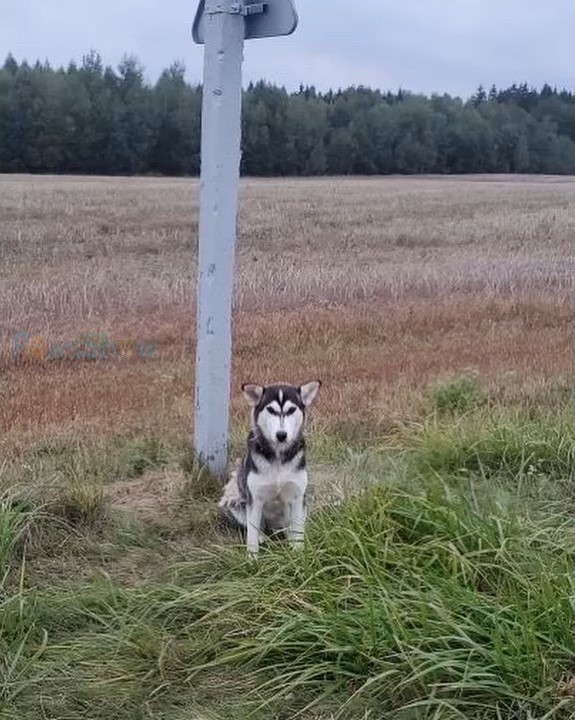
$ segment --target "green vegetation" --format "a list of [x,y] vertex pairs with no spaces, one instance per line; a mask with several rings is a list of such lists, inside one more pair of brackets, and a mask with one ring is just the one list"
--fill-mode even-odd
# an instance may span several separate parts
[[477,378],[470,376],[463,376],[450,379],[450,380],[439,384],[433,389],[432,396],[434,406],[441,413],[462,413],[474,409],[486,400],[481,390]]
[[560,415],[548,413],[531,419],[521,412],[509,413],[494,410],[484,413],[478,413],[451,423],[430,418],[412,438],[412,448],[407,451],[414,472],[437,475],[463,473],[475,473],[481,477],[493,477],[507,479],[515,484],[525,478],[544,479],[559,483],[569,478],[573,454],[573,419],[571,414]]
[[[575,173],[575,95],[544,85],[540,91],[523,84],[486,92],[482,87],[467,101],[444,94],[428,97],[399,90],[395,93],[360,87],[322,93],[303,85],[295,94],[263,82],[250,85],[244,95],[242,172],[250,176],[451,173]],[[134,57],[126,57],[115,70],[104,66],[100,56],[92,51],[77,64],[55,70],[38,62],[32,67],[9,56],[0,72],[0,171],[99,174],[134,174],[195,175],[199,173],[201,86],[186,83],[184,66],[176,62],[163,72],[153,87],[145,83],[143,68]]]
[[[340,456],[332,479],[349,478],[345,501],[313,512],[305,548],[296,553],[282,543],[267,543],[257,563],[249,562],[233,537],[207,532],[212,515],[213,480],[202,475],[178,441],[117,441],[106,448],[93,441],[43,443],[3,467],[5,489],[0,510],[0,717],[17,719],[200,718],[446,718],[571,718],[575,710],[575,608],[575,518],[572,512],[572,416],[566,411],[545,414],[506,411],[481,405],[463,413],[431,414],[421,425],[408,427],[342,462],[338,441],[319,437],[314,450],[316,462]],[[143,466],[133,458],[145,458],[145,470],[182,472],[181,511],[205,533],[204,543],[189,547],[189,529],[167,539],[108,505],[102,493],[107,484]],[[142,551],[150,564],[159,551],[162,560],[152,575],[124,574],[110,562],[102,573],[102,558],[110,558],[125,570],[131,558]],[[68,483],[85,473],[88,483],[67,485],[67,511],[54,510],[51,477],[63,469]],[[15,470],[27,467],[26,479]]]
[[58,481],[97,482],[104,483],[121,478],[127,479],[139,477],[148,469],[165,467],[181,454],[181,446],[171,441],[151,435],[144,437],[120,437],[113,441],[96,441],[89,442],[84,438],[48,438],[36,444],[21,457],[18,462],[4,468],[4,476],[9,475],[14,481],[33,484],[38,476]]

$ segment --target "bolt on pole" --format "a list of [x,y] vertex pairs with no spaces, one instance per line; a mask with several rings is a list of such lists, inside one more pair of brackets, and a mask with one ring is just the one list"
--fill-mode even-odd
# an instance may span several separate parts
[[199,460],[216,476],[223,476],[227,465],[231,356],[231,319],[241,132],[241,78],[245,25],[244,16],[237,11],[237,3],[229,0],[205,0],[205,40],[202,107],[197,307],[197,336],[195,386],[194,447]]

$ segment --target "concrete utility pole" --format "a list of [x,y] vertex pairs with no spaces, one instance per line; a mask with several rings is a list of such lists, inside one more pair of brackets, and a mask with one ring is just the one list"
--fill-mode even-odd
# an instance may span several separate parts
[[244,38],[266,37],[292,33],[298,23],[292,0],[271,0],[267,2],[251,3],[244,0],[201,0],[195,18],[192,33],[196,43],[205,42],[202,111],[200,197],[197,304],[197,337],[195,391],[194,448],[201,463],[205,463],[212,473],[221,477],[226,470],[229,411],[231,353],[231,317],[241,134],[241,72]]

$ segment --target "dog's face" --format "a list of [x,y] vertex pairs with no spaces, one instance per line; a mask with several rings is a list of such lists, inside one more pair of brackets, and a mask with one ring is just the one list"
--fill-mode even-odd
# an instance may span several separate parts
[[290,384],[275,384],[266,387],[252,384],[246,384],[242,386],[243,393],[248,402],[252,407],[252,423],[274,448],[288,447],[302,435],[305,416],[305,411],[313,402],[321,385],[320,381],[311,381],[298,387]]

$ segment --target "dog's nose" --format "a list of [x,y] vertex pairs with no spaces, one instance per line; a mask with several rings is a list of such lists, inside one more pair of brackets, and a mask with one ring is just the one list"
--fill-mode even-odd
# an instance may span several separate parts
[[287,432],[283,431],[279,431],[276,433],[276,437],[279,442],[284,442],[287,438]]

